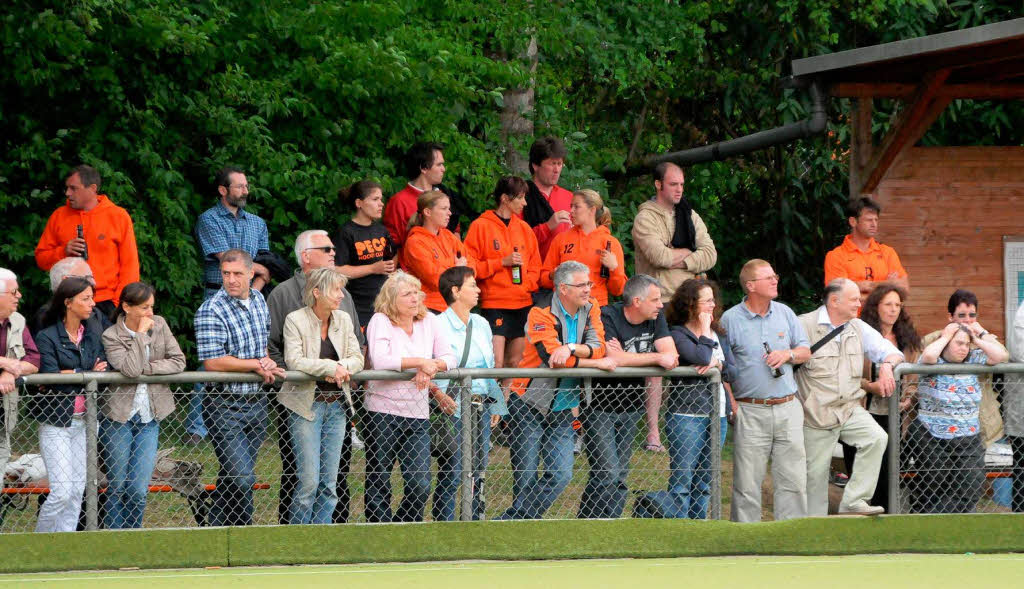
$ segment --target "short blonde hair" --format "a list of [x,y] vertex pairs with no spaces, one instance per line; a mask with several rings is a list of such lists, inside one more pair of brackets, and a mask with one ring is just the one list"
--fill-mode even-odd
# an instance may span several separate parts
[[747,282],[754,280],[757,270],[761,267],[766,266],[770,266],[770,263],[762,259],[752,259],[745,263],[740,272],[739,277],[741,288],[745,294],[749,292],[746,286]]
[[334,288],[344,288],[348,280],[346,276],[336,271],[334,267],[326,267],[312,270],[308,275],[307,279],[302,295],[302,300],[304,305],[311,307],[315,306],[316,300],[313,292],[316,288],[322,296]]
[[422,282],[414,276],[403,271],[399,270],[390,275],[382,286],[374,302],[374,310],[387,316],[393,323],[397,323],[399,319],[397,304],[400,289],[405,285],[419,291],[419,306],[413,321],[418,321],[424,319],[428,311],[425,305],[425,294],[422,290]]

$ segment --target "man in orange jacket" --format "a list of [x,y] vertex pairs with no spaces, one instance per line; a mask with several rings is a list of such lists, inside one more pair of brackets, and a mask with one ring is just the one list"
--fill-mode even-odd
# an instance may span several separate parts
[[35,258],[38,266],[45,272],[64,257],[77,256],[86,259],[95,277],[94,301],[104,314],[112,313],[118,304],[121,291],[124,286],[140,279],[139,259],[132,221],[127,211],[111,202],[106,195],[99,194],[101,179],[99,173],[91,166],[81,165],[72,169],[65,180],[67,203],[51,215],[35,250]]
[[[520,378],[513,380],[509,402],[510,453],[513,472],[513,504],[500,519],[539,519],[562,493],[572,477],[574,458],[573,409],[580,404],[579,378]],[[597,368],[611,372],[618,364],[606,355],[606,347],[600,307],[590,295],[591,284],[588,267],[576,261],[567,261],[556,268],[553,278],[555,289],[549,298],[541,301],[529,311],[527,326],[527,346],[519,368],[551,367],[556,368]],[[544,474],[538,473],[541,457],[544,461]]]

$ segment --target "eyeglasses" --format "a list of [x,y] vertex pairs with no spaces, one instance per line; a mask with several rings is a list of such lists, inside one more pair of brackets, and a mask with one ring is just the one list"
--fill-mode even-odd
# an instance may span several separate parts
[[17,298],[21,297],[22,293],[21,293],[20,289],[15,289],[11,291],[0,292],[0,294],[8,294],[15,298]]
[[237,189],[245,191],[248,191],[250,185],[246,184],[234,184],[229,186],[229,188],[233,189]]
[[777,274],[767,276],[758,278],[751,279],[751,281],[772,280],[778,281],[782,278]]
[[972,318],[976,318],[978,313],[974,312],[972,313],[959,313],[955,314],[955,317],[959,319]]
[[304,250],[317,250],[321,251],[325,253],[335,252],[336,248],[333,246],[322,246],[318,247],[309,247]]
[[589,281],[587,282],[575,284],[567,284],[567,286],[573,287],[577,288],[588,289],[592,288],[594,285],[594,283]]

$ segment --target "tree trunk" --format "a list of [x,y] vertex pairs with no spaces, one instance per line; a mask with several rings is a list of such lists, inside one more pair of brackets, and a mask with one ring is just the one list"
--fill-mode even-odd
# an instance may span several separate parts
[[522,174],[529,174],[528,159],[519,148],[534,132],[534,123],[532,117],[535,101],[535,74],[538,62],[538,49],[535,35],[531,35],[525,53],[519,57],[527,63],[530,75],[527,87],[506,90],[503,96],[504,102],[501,118],[502,132],[506,148],[506,164],[513,173]]

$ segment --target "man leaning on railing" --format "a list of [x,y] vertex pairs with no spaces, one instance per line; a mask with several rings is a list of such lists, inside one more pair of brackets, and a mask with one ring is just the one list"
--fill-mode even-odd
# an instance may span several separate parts
[[857,457],[838,508],[839,513],[874,515],[885,512],[882,507],[869,505],[868,500],[873,496],[886,446],[887,435],[860,403],[865,393],[860,386],[865,358],[880,365],[879,383],[881,396],[888,397],[895,390],[894,365],[904,360],[903,354],[879,333],[857,317],[860,306],[860,290],[856,282],[846,278],[837,278],[826,286],[823,305],[816,310],[800,316],[800,321],[812,344],[812,356],[797,373],[796,379],[804,410],[804,443],[807,459],[807,499],[809,516],[823,516],[828,514],[828,482],[829,466],[836,441],[841,440],[857,448]]
[[[199,307],[194,320],[198,355],[206,370],[259,374],[268,385],[285,375],[285,371],[268,357],[267,341],[270,324],[269,312],[262,295],[250,286],[254,275],[252,257],[244,250],[228,250],[221,256],[220,265],[223,287]],[[266,435],[267,397],[261,392],[260,384],[235,382],[223,384],[223,390],[205,395],[203,399],[203,417],[211,437],[220,468],[209,519],[210,525],[250,525],[253,518],[252,486],[255,482],[254,470],[257,452]]]

